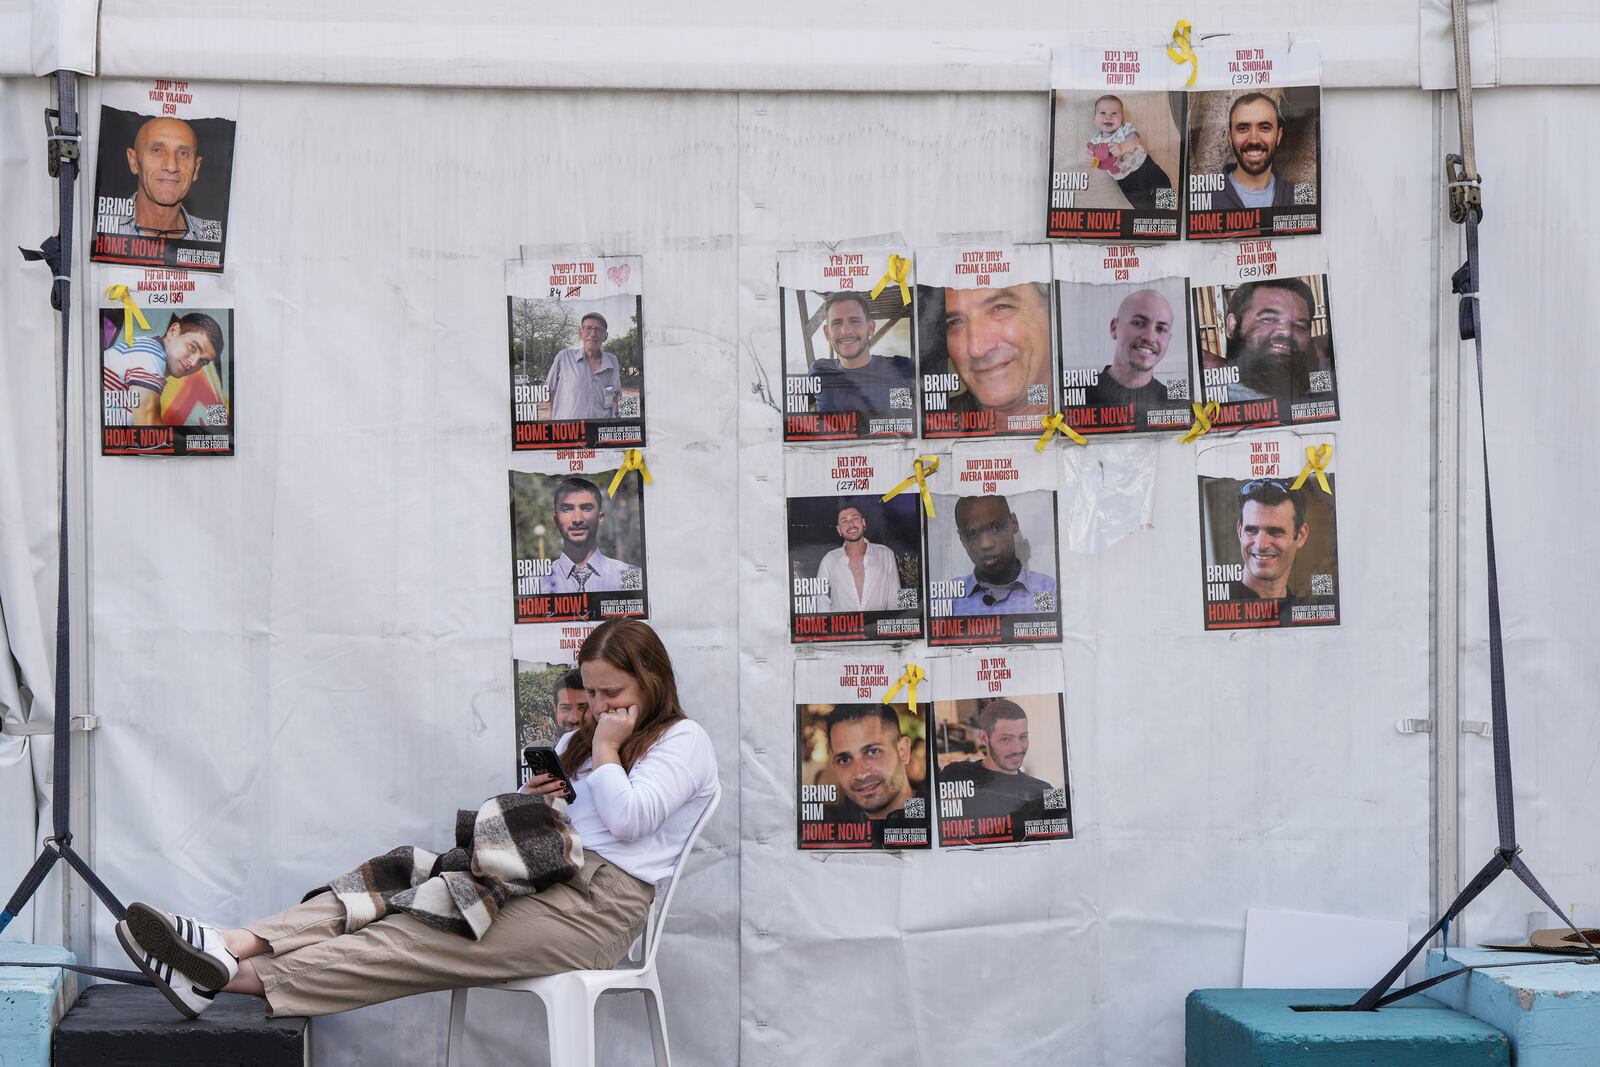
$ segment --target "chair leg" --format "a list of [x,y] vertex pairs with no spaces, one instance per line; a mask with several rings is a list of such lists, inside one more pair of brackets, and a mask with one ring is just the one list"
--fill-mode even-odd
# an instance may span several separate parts
[[446,1067],[459,1067],[463,1064],[462,1053],[465,1029],[465,1017],[469,988],[456,988],[452,993],[447,1038],[447,1048]]
[[670,1053],[661,994],[658,983],[652,982],[650,986],[642,989],[651,1033],[654,1056],[656,1067],[670,1067]]
[[545,1000],[546,1005],[551,1067],[596,1067],[595,1030],[595,1000],[581,984],[575,981],[558,985]]

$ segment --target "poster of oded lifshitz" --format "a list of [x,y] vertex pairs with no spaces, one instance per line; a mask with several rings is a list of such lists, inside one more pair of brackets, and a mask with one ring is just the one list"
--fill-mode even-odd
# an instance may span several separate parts
[[1042,453],[1022,442],[963,442],[956,445],[935,476],[935,514],[925,518],[929,617],[928,644],[944,646],[1053,643],[1061,641],[1061,606],[1058,589],[1059,557],[1056,502],[1061,459],[1053,450]]
[[1195,91],[1189,94],[1186,211],[1186,235],[1191,239],[1287,236],[1320,232],[1320,44],[1226,36],[1207,41],[1197,52],[1199,63]]
[[[865,250],[800,250],[780,254],[778,268],[784,384],[784,441],[816,441],[907,438],[915,436],[914,318],[909,288],[914,281],[909,248]],[[903,276],[879,285],[891,271],[891,264],[904,266]]]
[[915,452],[906,446],[857,446],[821,451],[792,451],[785,456],[791,635],[793,643],[914,640],[923,636],[921,502],[914,485],[885,502],[881,497],[912,472]]
[[1049,245],[972,244],[918,250],[918,319],[919,367],[922,378],[922,433],[927,438],[1038,436],[1042,418],[1055,411],[1056,381],[1050,294],[1051,270]]
[[234,299],[226,277],[166,268],[109,268],[93,272],[99,296],[101,367],[101,443],[103,455],[228,456],[234,452]]
[[1183,169],[1186,94],[1182,91],[1188,68],[1174,65],[1161,47],[1108,47],[1077,45],[1052,51],[1051,168],[1047,236],[1096,240],[1170,241],[1179,237],[1179,198]]
[[91,260],[107,263],[174,267],[197,271],[221,271],[224,267],[239,86],[167,80],[107,82],[102,92]]
[[1059,246],[1055,251],[1056,293],[1063,410],[1069,423],[1083,435],[1182,431],[1193,421],[1189,398],[1194,395],[1188,319],[1188,282],[1181,246],[1085,245]]
[[1329,280],[1322,240],[1277,241],[1261,239],[1215,246],[1210,266],[1195,268],[1192,296],[1196,354],[1204,401],[1221,405],[1212,425],[1219,429],[1307,424],[1337,419],[1339,414]]
[[635,471],[624,474],[613,496],[609,489],[625,457],[618,451],[572,450],[525,458],[527,469],[514,469],[509,472],[515,622],[570,622],[624,617],[645,618],[648,613],[643,479]]
[[[1282,430],[1223,441],[1201,448],[1197,456],[1205,629],[1209,630],[1333,625],[1340,621],[1336,525],[1336,451],[1332,434],[1297,434]],[[1308,447],[1324,470],[1322,482],[1312,473],[1297,489],[1296,480],[1309,463]]]
[[587,712],[587,698],[577,666],[577,653],[597,622],[513,626],[512,635],[514,715],[513,757],[518,785],[525,783],[532,774],[523,762],[522,753],[526,746],[554,747],[562,736],[580,726]]
[[513,449],[518,451],[633,446],[645,444],[643,297],[642,259],[638,256],[575,256],[508,261],[505,272],[507,300]]
[[1073,835],[1065,728],[1062,666],[1059,654],[1028,650],[1000,649],[952,654],[929,662],[937,699],[933,705],[936,815],[940,846],[1004,844],[1070,839]]
[[828,656],[795,662],[798,847],[802,850],[865,850],[929,848],[931,844],[929,801],[930,756],[928,716],[934,689],[926,679],[918,686],[915,711],[911,710],[908,689],[901,688],[887,705],[883,700],[904,671],[907,661],[901,658]]

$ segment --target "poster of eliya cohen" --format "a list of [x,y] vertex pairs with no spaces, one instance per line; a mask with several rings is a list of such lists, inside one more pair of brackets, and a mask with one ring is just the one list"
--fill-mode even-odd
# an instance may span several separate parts
[[935,516],[925,518],[930,646],[963,646],[1020,643],[1058,643],[1061,639],[1061,606],[1058,587],[1059,559],[1056,501],[1060,474],[1060,455],[1019,442],[961,442],[943,462],[933,481]]
[[237,86],[164,80],[109,82],[102,91],[91,259],[98,262],[221,271],[224,265],[239,90]]
[[[1205,626],[1206,630],[1332,625],[1339,622],[1338,572],[1336,526],[1336,457],[1333,436],[1278,431],[1233,439],[1202,447],[1197,454]],[[1328,493],[1313,474],[1297,490],[1293,485],[1307,464],[1307,447],[1319,450],[1328,445],[1324,470]]]
[[918,849],[931,847],[928,718],[933,692],[928,680],[918,685],[916,712],[910,710],[908,689],[901,687],[892,703],[884,704],[884,696],[901,677],[907,663],[902,658],[827,656],[795,662],[798,847],[802,850]]
[[[906,300],[915,277],[908,248],[859,250],[804,250],[781,253],[778,264],[782,354],[785,384],[784,440],[790,442],[915,437],[914,306]],[[891,257],[905,265],[905,290],[896,280],[878,287],[890,269]]]
[[576,256],[508,261],[505,271],[507,301],[513,450],[633,447],[645,444],[642,258],[638,256]]
[[621,451],[570,450],[524,457],[525,468],[509,471],[515,622],[568,622],[626,617],[648,617],[643,481],[632,471],[622,478],[613,497],[608,490],[625,457]]
[[526,625],[512,627],[515,780],[523,785],[532,775],[523,762],[522,751],[529,746],[554,747],[563,735],[580,726],[587,713],[587,697],[577,665],[577,652],[598,622]]
[[1162,47],[1108,47],[1076,45],[1052,51],[1051,167],[1047,237],[1099,240],[1176,240],[1179,236],[1179,189],[1182,183],[1186,96],[1182,89],[1189,68],[1173,64]]
[[1259,239],[1214,247],[1210,265],[1196,268],[1192,281],[1192,312],[1203,401],[1219,403],[1216,429],[1306,424],[1335,420],[1339,414],[1329,285],[1324,248],[1321,239],[1286,241]]
[[933,704],[936,816],[940,846],[1006,844],[1069,839],[1073,836],[1064,713],[1063,673],[1060,655],[1031,650],[999,649],[950,654],[930,661],[929,672],[938,698]]
[[1210,40],[1197,51],[1199,62],[1195,90],[1189,94],[1186,211],[1186,234],[1191,240],[1308,234],[1320,232],[1320,44],[1312,42],[1224,37]]
[[234,452],[234,299],[226,277],[165,268],[113,268],[97,270],[101,359],[101,446],[103,455],[228,456]]
[[927,438],[1038,436],[1042,418],[1055,412],[1056,381],[1050,294],[1051,266],[1049,245],[1010,245],[997,243],[944,246],[918,251],[917,299],[919,368],[921,376],[922,435]]
[[905,446],[853,446],[847,449],[793,450],[785,455],[791,640],[796,643],[914,640],[923,636],[922,595],[923,565],[921,499],[914,485],[886,502],[881,498],[912,471],[915,451]]
[[1190,397],[1195,395],[1188,318],[1189,279],[1183,277],[1185,248],[1173,246],[1083,244],[1057,247],[1054,258],[1063,410],[1070,425],[1084,435],[1183,431],[1192,421]]

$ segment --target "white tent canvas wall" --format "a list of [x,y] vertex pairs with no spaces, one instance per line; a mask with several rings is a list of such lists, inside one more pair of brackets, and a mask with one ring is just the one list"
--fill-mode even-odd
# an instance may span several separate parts
[[[228,269],[238,301],[238,456],[214,461],[138,460],[98,455],[93,272],[80,239],[71,367],[75,711],[99,722],[79,743],[77,840],[115,892],[237,922],[270,913],[381,847],[442,840],[454,810],[507,787],[514,750],[509,629],[503,263],[530,245],[642,255],[651,288],[649,412],[651,616],[674,656],[689,709],[715,739],[726,798],[680,893],[661,959],[675,1049],[685,1064],[1181,1063],[1183,995],[1239,982],[1247,909],[1276,908],[1405,921],[1417,937],[1495,841],[1488,740],[1459,726],[1488,719],[1476,407],[1447,285],[1463,253],[1444,212],[1440,160],[1456,141],[1448,4],[1126,5],[1098,10],[1019,4],[1001,26],[950,0],[901,12],[618,4],[582,11],[488,5],[32,4],[0,1],[0,245],[35,247],[55,226],[42,126],[51,70],[80,70],[84,174],[93,175],[102,86],[119,79],[160,77],[240,84]],[[809,241],[892,234],[921,247],[976,233],[1042,240],[1051,44],[1113,30],[1159,44],[1179,13],[1201,33],[1283,31],[1323,44],[1323,226],[1340,333],[1341,626],[1282,634],[1202,633],[1193,592],[1197,541],[1193,450],[1166,439],[1156,446],[1149,525],[1095,553],[1064,554],[1061,587],[1075,841],[1015,848],[823,857],[795,850],[793,661],[784,614],[782,429],[767,392],[779,376],[776,254]],[[1522,844],[1544,884],[1584,922],[1600,907],[1595,657],[1587,654],[1589,539],[1597,506],[1580,479],[1595,437],[1581,310],[1600,263],[1589,233],[1600,73],[1593,15],[1577,5],[1472,3],[1479,162],[1483,175],[1487,390]],[[55,604],[56,327],[43,268],[1,258],[0,313],[10,340],[0,390],[0,622],[16,671],[0,673],[5,721],[50,720]],[[430,995],[317,1021],[319,1062],[431,1064],[442,1056],[446,999]],[[49,830],[48,737],[0,740],[1,872],[19,878]],[[5,937],[60,942],[108,967],[123,963],[104,909],[55,875]],[[1463,943],[1521,936],[1538,902],[1509,879],[1480,898],[1453,932]],[[536,1058],[538,1017],[508,1021],[475,1003],[468,1060]],[[603,1062],[648,1063],[642,1013],[626,1003],[604,1009]],[[1093,445],[1079,462],[1118,464],[1119,447]],[[1400,719],[1431,720],[1433,732],[1400,733]]]

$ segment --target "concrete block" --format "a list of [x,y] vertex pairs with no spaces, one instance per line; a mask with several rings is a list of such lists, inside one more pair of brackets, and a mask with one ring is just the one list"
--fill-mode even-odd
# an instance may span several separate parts
[[[62,970],[54,968],[0,967],[0,1064],[22,1067],[49,1067],[52,1030],[65,1012],[65,998],[69,985]],[[74,954],[59,946],[6,942],[0,944],[0,959],[61,964],[77,963]]]
[[1428,950],[1426,967],[1429,977],[1463,966],[1497,962],[1550,961],[1548,966],[1490,968],[1458,977],[1427,991],[1427,995],[1456,1010],[1463,1011],[1507,1033],[1518,1067],[1594,1067],[1600,1063],[1600,965],[1579,963],[1563,957],[1472,948],[1453,948],[1447,961],[1439,949]]
[[87,988],[57,1029],[54,1067],[258,1067],[301,1067],[308,1062],[309,1024],[305,1018],[267,1019],[263,1000],[236,994],[220,994],[214,1004],[197,1020],[184,1020],[161,994],[150,987],[104,984]]
[[1486,1023],[1419,996],[1375,1012],[1295,1011],[1296,1006],[1348,1005],[1364,992],[1357,989],[1290,990],[1252,989],[1208,989],[1191,992],[1186,1005],[1186,1067],[1511,1067],[1510,1045],[1505,1035]]

